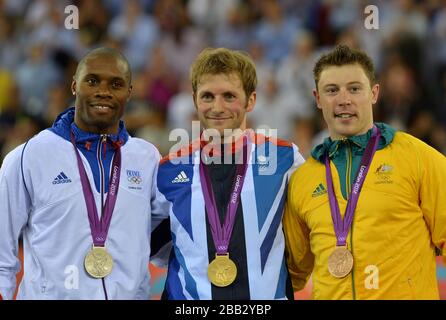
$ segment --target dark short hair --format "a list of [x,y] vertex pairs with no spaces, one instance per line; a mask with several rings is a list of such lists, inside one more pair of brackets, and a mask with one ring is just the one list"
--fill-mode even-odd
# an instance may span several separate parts
[[89,59],[93,57],[101,56],[105,56],[112,57],[118,60],[123,62],[125,64],[126,68],[125,76],[127,77],[129,85],[130,83],[131,85],[131,79],[132,77],[130,65],[126,57],[118,50],[113,48],[107,47],[100,47],[90,51],[85,55],[82,58],[78,63],[74,77],[77,78],[79,72],[82,67],[86,62]]
[[190,78],[192,85],[193,92],[195,95],[201,77],[208,74],[226,74],[235,73],[239,75],[245,93],[248,97],[256,90],[257,82],[257,76],[254,62],[248,54],[240,51],[232,50],[225,48],[205,48],[198,56],[190,68]]
[[359,64],[363,69],[366,75],[370,82],[370,85],[374,85],[376,82],[374,71],[374,67],[373,62],[369,56],[365,52],[358,50],[352,49],[345,45],[337,45],[334,49],[326,54],[322,55],[320,59],[316,63],[313,72],[316,88],[317,90],[320,77],[323,70],[330,66],[340,66],[354,64]]

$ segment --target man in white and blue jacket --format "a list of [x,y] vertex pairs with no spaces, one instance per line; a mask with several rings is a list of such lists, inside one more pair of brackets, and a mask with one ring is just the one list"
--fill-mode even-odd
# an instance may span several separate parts
[[[296,145],[283,140],[266,137],[246,128],[246,116],[254,107],[256,99],[255,89],[257,81],[254,63],[248,56],[240,52],[223,48],[215,49],[208,48],[202,52],[191,67],[191,76],[194,101],[200,123],[205,129],[200,140],[162,159],[159,169],[157,187],[169,203],[170,225],[173,249],[170,256],[166,283],[163,299],[214,300],[278,299],[293,299],[293,294],[284,255],[285,245],[281,222],[287,190],[287,182],[292,172],[304,161]],[[205,138],[208,133],[213,139]]]
[[[149,299],[149,264],[151,231],[158,223],[157,217],[166,210],[164,202],[160,201],[155,187],[158,164],[160,157],[156,147],[141,139],[130,137],[120,119],[131,92],[131,77],[129,63],[117,50],[106,48],[99,48],[88,53],[79,63],[71,88],[76,98],[74,108],[70,108],[59,115],[51,128],[43,131],[11,152],[5,159],[0,171],[0,296],[5,299],[12,299],[16,285],[16,275],[20,268],[18,256],[18,238],[23,234],[24,256],[24,275],[18,293],[18,299]],[[101,257],[93,253],[93,246],[100,253]]]

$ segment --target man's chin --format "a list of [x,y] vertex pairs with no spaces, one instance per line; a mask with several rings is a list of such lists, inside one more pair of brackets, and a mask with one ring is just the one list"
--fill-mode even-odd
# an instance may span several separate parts
[[334,130],[330,131],[330,136],[332,139],[339,140],[344,138],[348,138],[355,135],[354,130],[346,130],[346,128],[335,128]]
[[95,133],[104,134],[116,134],[116,127],[119,125],[115,124],[115,121],[93,121],[89,124],[91,128],[95,128]]

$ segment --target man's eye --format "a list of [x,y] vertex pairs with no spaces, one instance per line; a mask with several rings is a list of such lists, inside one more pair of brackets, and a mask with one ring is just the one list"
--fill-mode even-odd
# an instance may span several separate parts
[[360,87],[351,87],[350,90],[353,94],[354,93],[360,91]]
[[227,93],[229,94],[225,94],[224,96],[226,100],[231,101],[235,99],[235,96],[233,94]]
[[338,91],[337,88],[328,88],[327,87],[326,92],[331,94],[332,93],[336,93]]
[[86,81],[88,84],[93,85],[98,83],[97,79],[93,78],[88,78]]
[[123,83],[119,82],[120,81],[116,81],[114,82],[113,82],[112,86],[115,88],[121,88],[123,87]]
[[208,94],[203,94],[201,97],[202,100],[205,101],[211,101],[213,97],[212,95]]

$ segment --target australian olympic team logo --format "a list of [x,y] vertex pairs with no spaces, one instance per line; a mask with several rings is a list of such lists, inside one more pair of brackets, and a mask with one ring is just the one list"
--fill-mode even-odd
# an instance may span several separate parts
[[382,163],[384,164],[379,165],[377,169],[375,170],[375,174],[377,178],[375,184],[393,184],[393,175],[394,167],[391,165],[386,163]]
[[135,170],[126,170],[127,174],[127,179],[131,184],[138,185],[142,183],[142,178],[140,172]]

